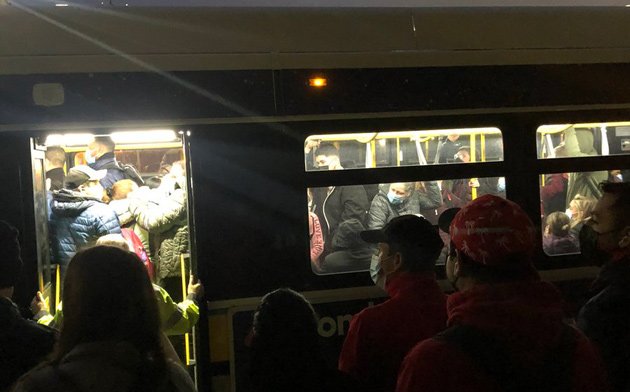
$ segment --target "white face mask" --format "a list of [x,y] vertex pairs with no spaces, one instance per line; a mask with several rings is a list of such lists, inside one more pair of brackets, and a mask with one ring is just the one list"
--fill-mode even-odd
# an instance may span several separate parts
[[96,159],[94,156],[92,151],[90,150],[86,150],[84,155],[85,157],[85,159],[88,164],[91,164],[95,163]]

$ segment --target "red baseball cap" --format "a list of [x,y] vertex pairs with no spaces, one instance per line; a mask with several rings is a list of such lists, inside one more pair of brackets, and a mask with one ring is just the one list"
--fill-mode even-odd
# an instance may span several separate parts
[[509,255],[517,253],[533,253],[536,243],[536,229],[531,220],[519,205],[511,201],[492,195],[485,195],[476,199],[465,206],[457,213],[450,225],[450,236],[457,250],[464,253],[471,259],[481,264],[489,266],[496,266],[508,263],[513,260],[524,261],[530,258],[510,258]]

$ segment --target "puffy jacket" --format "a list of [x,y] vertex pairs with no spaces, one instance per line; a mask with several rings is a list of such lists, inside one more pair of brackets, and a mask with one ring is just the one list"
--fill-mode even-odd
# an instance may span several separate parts
[[318,215],[324,236],[325,253],[329,253],[337,229],[342,222],[354,218],[364,224],[369,206],[365,189],[362,185],[353,185],[351,186],[339,186],[328,188],[318,188],[314,190],[315,213]]
[[21,316],[18,308],[10,299],[0,296],[0,370],[0,391],[5,391],[22,375],[39,363],[52,351],[56,338],[55,333],[52,329],[38,325],[31,321],[25,319]]
[[104,189],[111,189],[114,183],[120,180],[127,179],[131,179],[119,165],[117,161],[113,152],[109,152],[104,154],[100,157],[93,163],[88,165],[95,170],[107,170],[107,174],[100,182]]
[[[580,195],[597,199],[601,198],[602,192],[598,187],[599,183],[608,179],[608,171],[597,171],[593,172],[583,172],[569,173],[566,200],[566,207],[576,195]],[[564,142],[567,156],[572,157],[594,156],[598,155],[593,145],[593,136],[591,131],[581,131],[579,137],[578,136],[575,129],[572,127],[564,131],[565,138]]]
[[401,215],[414,214],[420,214],[422,210],[434,209],[439,207],[442,203],[442,197],[437,182],[433,181],[425,182],[426,194],[415,190],[411,193],[409,197],[400,204],[396,205],[392,205],[389,201],[387,196],[389,191],[390,184],[381,184],[379,187],[379,192],[373,199],[369,210],[368,221],[367,225],[369,229],[379,229],[383,227],[392,219]]
[[[104,392],[109,391],[130,392],[135,390],[134,385],[140,372],[144,368],[143,360],[137,350],[127,343],[123,342],[92,342],[78,345],[62,358],[58,366],[46,365],[34,369],[22,378],[16,385],[15,392],[46,392],[77,391]],[[191,378],[181,366],[167,359],[166,378],[177,392],[194,392],[195,388]],[[159,389],[168,391],[167,384],[164,383],[165,388]]]
[[593,286],[592,297],[583,307],[578,316],[578,326],[594,343],[599,348],[606,366],[613,391],[624,392],[630,391],[630,258],[626,256],[625,259],[607,263],[602,269]]
[[[481,285],[465,291],[453,294],[447,299],[448,326],[461,325],[475,328],[503,341],[512,363],[511,367],[527,374],[534,374],[549,352],[558,345],[568,327],[564,323],[563,302],[559,293],[552,285],[542,282],[520,282],[511,284]],[[480,358],[473,358],[450,342],[437,338],[431,338],[420,343],[411,350],[404,360],[398,377],[397,392],[423,391],[430,392],[455,392],[459,391],[476,392],[504,392],[493,377],[485,372],[478,362]],[[572,356],[567,358],[571,363],[568,380],[570,391],[583,392],[606,391],[607,387],[601,361],[595,349],[585,336],[575,329],[570,329],[573,340]],[[564,358],[553,358],[558,362]]]
[[392,391],[395,386],[397,372],[406,353],[418,342],[434,335],[446,327],[446,298],[435,280],[434,274],[404,273],[386,282],[386,289],[390,299],[378,305],[364,309],[352,319],[339,359],[339,370],[350,375],[357,380],[369,391]]
[[84,196],[78,193],[64,189],[53,193],[50,208],[50,224],[52,243],[52,250],[53,262],[60,264],[64,269],[77,251],[94,244],[98,238],[104,235],[121,233],[120,225],[116,214],[110,206],[96,199]]
[[177,189],[167,195],[160,195],[160,190],[152,191],[145,188],[140,192],[135,192],[133,198],[130,198],[129,208],[138,224],[149,232],[153,246],[153,252],[158,249],[157,257],[154,252],[153,260],[156,265],[156,274],[159,279],[170,277],[181,276],[180,256],[189,251],[189,233],[187,223],[187,199],[185,190]]

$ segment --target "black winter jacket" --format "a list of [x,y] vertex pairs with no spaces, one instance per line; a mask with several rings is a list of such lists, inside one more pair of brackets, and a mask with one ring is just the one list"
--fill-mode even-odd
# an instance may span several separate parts
[[608,372],[609,380],[613,391],[620,392],[630,391],[630,256],[622,260],[606,264],[602,269],[597,279],[593,285],[593,297],[583,306],[578,316],[578,326],[593,342],[599,348]]
[[54,330],[23,318],[15,304],[10,299],[0,296],[0,391],[5,391],[21,376],[43,360],[52,351],[56,338]]
[[440,189],[435,181],[425,182],[426,193],[421,193],[415,189],[405,201],[398,205],[392,205],[389,201],[387,196],[390,184],[381,184],[379,187],[379,192],[372,201],[369,213],[367,226],[369,230],[376,229],[380,229],[393,218],[403,215],[412,214],[421,214],[421,210],[425,210],[438,208],[442,203],[442,199]]

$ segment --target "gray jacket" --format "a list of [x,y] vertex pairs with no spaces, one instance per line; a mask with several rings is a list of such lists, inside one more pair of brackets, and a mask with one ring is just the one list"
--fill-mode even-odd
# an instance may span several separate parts
[[372,201],[368,217],[368,229],[380,229],[393,218],[403,215],[414,214],[420,214],[420,210],[434,209],[439,207],[442,203],[441,193],[436,181],[425,182],[426,193],[421,192],[414,190],[408,198],[402,203],[398,205],[392,205],[387,198],[390,184],[381,184],[379,187],[379,192]]

